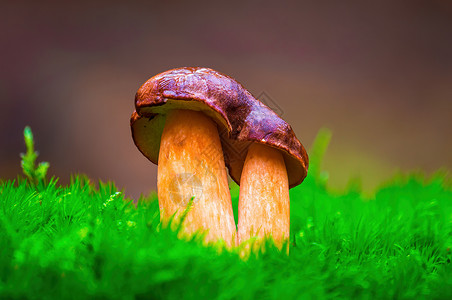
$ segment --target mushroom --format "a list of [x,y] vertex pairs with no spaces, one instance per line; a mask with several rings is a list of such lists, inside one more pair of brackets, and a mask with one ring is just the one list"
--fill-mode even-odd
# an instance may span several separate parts
[[240,185],[238,223],[238,240],[239,244],[254,236],[262,237],[271,235],[277,246],[281,249],[285,241],[290,237],[290,208],[289,189],[300,184],[307,175],[308,161],[308,156],[303,146],[296,137],[290,125],[283,120],[268,107],[256,99],[252,98],[243,104],[247,109],[247,113],[234,124],[234,128],[240,129],[237,136],[232,136],[238,143],[250,143],[246,151],[232,153],[225,150],[226,160],[231,178]]
[[[209,69],[195,68],[180,68],[161,73],[151,78],[140,87],[135,97],[135,110],[131,118],[132,136],[137,147],[150,161],[158,165],[157,185],[159,206],[162,220],[168,220],[174,213],[176,219],[180,218],[191,198],[194,197],[192,207],[185,216],[184,227],[187,232],[194,232],[200,229],[208,230],[207,241],[222,239],[230,246],[236,243],[236,227],[234,219],[223,152],[217,127],[227,125],[222,108],[217,105],[215,97],[215,87],[207,84],[205,77],[215,76]],[[216,87],[224,87],[221,83]]]
[[235,244],[236,232],[227,180],[226,165],[232,179],[241,186],[239,199],[238,242],[242,242],[256,233],[260,236],[271,234],[279,246],[289,235],[289,189],[301,183],[307,174],[308,158],[305,150],[290,126],[268,107],[256,99],[239,83],[229,76],[208,68],[196,68],[186,67],[166,71],[151,78],[140,87],[135,98],[135,110],[131,118],[132,136],[137,147],[150,161],[158,165],[158,196],[162,219],[166,219],[175,213],[177,218],[190,198],[194,196],[193,207],[185,217],[185,228],[191,232],[201,228],[208,229],[207,240],[224,239],[229,246]]

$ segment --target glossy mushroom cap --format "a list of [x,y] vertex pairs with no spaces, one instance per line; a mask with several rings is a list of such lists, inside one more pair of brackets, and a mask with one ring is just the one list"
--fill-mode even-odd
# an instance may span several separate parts
[[209,116],[217,123],[224,154],[225,163],[233,180],[239,185],[248,146],[253,142],[261,143],[278,149],[282,151],[289,179],[289,187],[293,187],[301,183],[307,174],[308,162],[308,156],[303,146],[297,138],[290,125],[264,104],[252,96],[242,85],[232,78],[209,68],[202,68],[185,67],[170,70],[159,74],[151,78],[142,85],[135,96],[135,111],[131,117],[131,126],[133,139],[139,150],[153,163],[158,164],[158,160],[161,136],[165,122],[166,112],[172,109],[188,109],[201,111]]

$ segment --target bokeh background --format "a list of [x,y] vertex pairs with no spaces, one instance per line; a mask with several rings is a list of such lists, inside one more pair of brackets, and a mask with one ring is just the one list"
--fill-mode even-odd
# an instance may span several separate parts
[[303,144],[309,149],[318,130],[323,127],[331,128],[333,137],[322,168],[329,171],[331,189],[342,189],[351,178],[361,178],[364,189],[370,191],[398,171],[422,170],[429,173],[441,168],[452,169],[452,6],[450,1],[355,1],[296,1],[282,3],[278,1],[226,1],[221,3],[177,1],[110,1],[1,1],[0,17],[0,178],[13,179],[21,172],[19,153],[25,150],[22,133],[24,126],[30,125],[35,135],[41,160],[50,162],[50,174],[60,177],[65,184],[73,173],[84,173],[94,180],[112,180],[130,196],[136,197],[156,189],[156,167],[141,155],[132,142],[129,124],[135,92],[149,77],[168,69],[183,66],[204,66],[213,68],[234,77],[256,96],[264,92],[281,110],[282,117],[291,124]]

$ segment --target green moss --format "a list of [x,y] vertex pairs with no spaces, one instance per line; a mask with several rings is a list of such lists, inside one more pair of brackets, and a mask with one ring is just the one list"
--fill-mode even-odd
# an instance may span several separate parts
[[[177,232],[160,225],[157,199],[153,197],[139,199],[135,204],[111,183],[100,183],[96,186],[85,176],[74,176],[68,186],[61,186],[54,177],[45,183],[42,177],[0,182],[0,298],[76,299],[87,298],[129,299],[156,298],[174,299],[185,298],[205,299],[304,298],[452,298],[452,189],[444,174],[439,173],[427,178],[420,174],[400,175],[382,186],[371,199],[363,199],[358,184],[352,182],[346,192],[333,194],[326,188],[327,176],[320,171],[321,157],[325,151],[329,132],[323,131],[311,150],[311,172],[303,184],[291,190],[291,227],[290,256],[281,253],[268,242],[264,253],[253,255],[245,261],[240,258],[239,248],[226,251],[218,245],[204,247],[197,236],[188,241],[177,238]],[[235,208],[238,200],[238,187],[231,188]]]

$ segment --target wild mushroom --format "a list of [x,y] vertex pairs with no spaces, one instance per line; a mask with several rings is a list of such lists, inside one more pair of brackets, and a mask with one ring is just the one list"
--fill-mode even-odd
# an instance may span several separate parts
[[[256,99],[239,83],[230,77],[208,68],[179,68],[164,72],[151,78],[138,90],[135,100],[136,111],[131,116],[132,135],[138,148],[149,160],[158,165],[158,189],[159,203],[163,218],[169,217],[188,202],[188,197],[195,196],[196,202],[186,218],[187,227],[191,232],[200,228],[209,229],[208,240],[222,238],[229,244],[234,244],[235,228],[226,175],[225,163],[232,179],[240,186],[238,242],[242,242],[256,233],[260,236],[271,234],[279,246],[289,235],[290,216],[289,211],[289,189],[301,183],[307,174],[308,158],[305,150],[290,126],[268,107]],[[188,183],[188,188],[181,187],[181,183]]]
[[221,90],[225,88],[220,79],[216,79],[216,73],[209,69],[197,68],[179,68],[156,75],[143,84],[136,94],[135,103],[136,110],[131,116],[131,128],[134,141],[139,150],[152,162],[158,165],[158,197],[162,220],[166,220],[176,213],[176,219],[181,215],[190,199],[194,196],[194,202],[184,221],[185,228],[189,233],[201,229],[208,230],[207,240],[212,241],[222,238],[229,246],[236,243],[236,227],[234,219],[223,152],[217,127],[227,126],[224,109],[216,103],[221,101]]
[[267,106],[252,97],[245,104],[247,113],[232,127],[239,129],[238,134],[231,137],[236,141],[230,149],[235,150],[240,143],[250,143],[246,151],[237,152],[225,151],[226,163],[229,168],[230,177],[240,185],[238,224],[238,244],[256,235],[260,237],[271,235],[279,249],[290,236],[290,208],[289,189],[300,184],[307,175],[308,157],[304,148],[295,135],[290,125],[283,120]]

